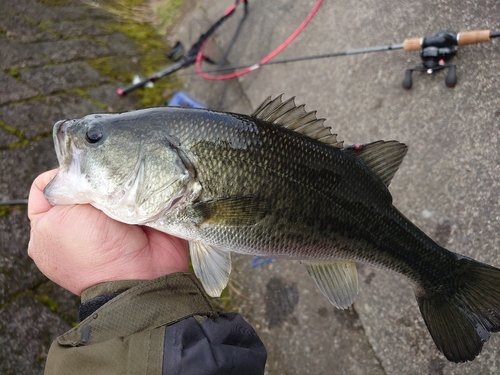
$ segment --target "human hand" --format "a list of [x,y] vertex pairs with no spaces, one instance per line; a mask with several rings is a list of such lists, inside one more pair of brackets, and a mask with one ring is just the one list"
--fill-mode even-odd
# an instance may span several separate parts
[[28,253],[38,267],[48,278],[77,295],[89,287],[99,283],[108,281],[140,279],[144,280],[153,279],[169,273],[188,271],[188,259],[187,244],[184,240],[171,236],[148,227],[124,224],[114,220],[90,205],[52,206],[43,195],[43,190],[58,171],[52,170],[42,174],[35,179],[30,190],[28,209],[28,216],[31,222],[30,241],[28,247]]

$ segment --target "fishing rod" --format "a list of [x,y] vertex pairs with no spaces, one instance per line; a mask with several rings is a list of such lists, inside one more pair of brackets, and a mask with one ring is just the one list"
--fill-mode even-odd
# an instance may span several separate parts
[[12,200],[6,200],[0,201],[0,206],[15,205],[27,205],[28,203],[28,199],[16,199]]
[[489,30],[477,30],[457,33],[449,31],[442,31],[427,37],[405,39],[402,43],[367,47],[323,54],[306,56],[284,59],[280,60],[268,61],[264,64],[259,63],[236,66],[231,66],[204,72],[207,73],[216,73],[228,70],[243,69],[255,70],[265,65],[269,65],[282,64],[310,60],[352,55],[397,50],[402,49],[406,52],[409,52],[421,50],[420,56],[423,64],[406,70],[405,77],[402,84],[403,88],[409,90],[412,85],[412,71],[426,72],[429,74],[442,69],[448,68],[448,73],[446,77],[445,82],[448,87],[454,87],[457,81],[456,72],[456,65],[447,63],[453,56],[455,56],[459,46],[487,42],[494,38],[500,37],[500,31],[493,32]]
[[[244,14],[239,23],[231,41],[221,60],[226,57],[235,41],[248,14],[248,0],[236,0],[234,4],[228,8],[222,17],[213,25],[209,29],[206,33],[202,34],[198,40],[181,60],[153,74],[153,75],[125,88],[119,88],[117,91],[118,95],[124,96],[133,91],[172,73],[196,63],[199,75],[208,80],[218,80],[235,78],[252,71],[251,67],[247,67],[238,72],[234,72],[223,77],[206,75],[201,70],[201,61],[205,61],[212,64],[216,63],[203,54],[204,48],[208,39],[222,23],[234,13],[239,3],[244,3]],[[323,0],[316,0],[315,4],[310,12],[303,22],[298,27],[281,45],[261,60],[260,64],[264,64],[272,59],[291,43],[310,21],[318,10]],[[182,44],[178,41],[176,46],[179,51],[183,50]]]
[[[179,69],[187,67],[195,63],[201,49],[205,42],[227,19],[233,15],[237,7],[240,3],[244,3],[244,19],[248,11],[248,0],[235,0],[235,3],[226,10],[223,16],[208,29],[205,33],[200,36],[198,40],[180,60],[171,65],[136,83],[126,87],[117,89],[117,94],[123,97],[137,89],[146,86],[149,82],[154,82],[161,78],[169,75],[179,70]],[[176,59],[183,54],[183,48],[181,43],[178,41],[169,57]],[[202,59],[214,63],[209,59],[205,57]]]
[[[209,80],[208,75],[229,71],[242,70],[253,71],[263,66],[289,63],[319,59],[378,52],[397,50],[403,49],[405,52],[409,52],[421,50],[420,55],[423,64],[406,70],[402,84],[403,88],[409,90],[412,86],[412,75],[413,71],[426,72],[429,74],[442,69],[448,68],[448,73],[445,79],[445,84],[449,87],[454,87],[457,81],[456,72],[456,65],[447,62],[456,54],[459,46],[487,42],[494,38],[500,37],[500,31],[480,30],[475,30],[456,33],[449,31],[442,31],[427,37],[422,37],[406,39],[402,43],[367,47],[323,54],[304,56],[278,60],[268,60],[263,63],[244,64],[236,66],[229,66],[205,71],[203,77]],[[223,76],[217,79],[217,75],[212,75],[212,80],[223,79],[228,79]],[[200,58],[199,53],[200,53],[202,42],[197,51],[198,65]],[[184,68],[196,62],[196,57],[194,62],[191,60]],[[199,71],[195,73],[185,73],[182,75],[200,74]],[[180,67],[166,74],[170,74],[180,69]],[[160,73],[167,71],[169,68],[159,72]],[[146,81],[141,87],[151,81]]]

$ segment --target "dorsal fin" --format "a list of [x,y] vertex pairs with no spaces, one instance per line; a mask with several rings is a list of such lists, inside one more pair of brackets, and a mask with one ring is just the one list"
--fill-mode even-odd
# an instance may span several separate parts
[[370,167],[379,177],[386,186],[388,186],[397,171],[407,152],[407,146],[404,144],[397,141],[378,141],[363,145],[357,145],[349,146],[343,149],[344,151],[355,155],[364,161],[366,165]]
[[294,101],[294,96],[283,102],[281,95],[273,99],[269,96],[263,101],[251,115],[254,118],[282,126],[288,129],[293,130],[310,138],[317,140],[334,147],[339,148],[343,148],[343,141],[337,141],[337,135],[331,133],[331,128],[323,125],[325,119],[316,119],[316,111],[308,112],[305,111],[305,105],[297,106]]

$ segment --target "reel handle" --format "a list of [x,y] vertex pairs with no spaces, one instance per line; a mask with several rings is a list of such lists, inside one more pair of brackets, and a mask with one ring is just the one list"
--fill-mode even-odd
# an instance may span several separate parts
[[[456,35],[455,40],[455,45],[465,45],[484,42],[490,41],[491,35],[491,30],[475,30],[473,31],[461,32]],[[403,43],[403,47],[404,51],[416,51],[420,50],[425,43],[427,38],[412,38],[410,39],[405,39]]]

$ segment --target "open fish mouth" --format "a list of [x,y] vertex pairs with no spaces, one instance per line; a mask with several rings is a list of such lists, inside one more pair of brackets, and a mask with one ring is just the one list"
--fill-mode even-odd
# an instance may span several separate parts
[[64,119],[66,120],[61,120],[57,122],[54,126],[53,131],[53,140],[55,145],[56,145],[55,149],[57,158],[60,165],[62,165],[65,160],[69,155],[70,140],[66,135],[66,129],[75,121]]

